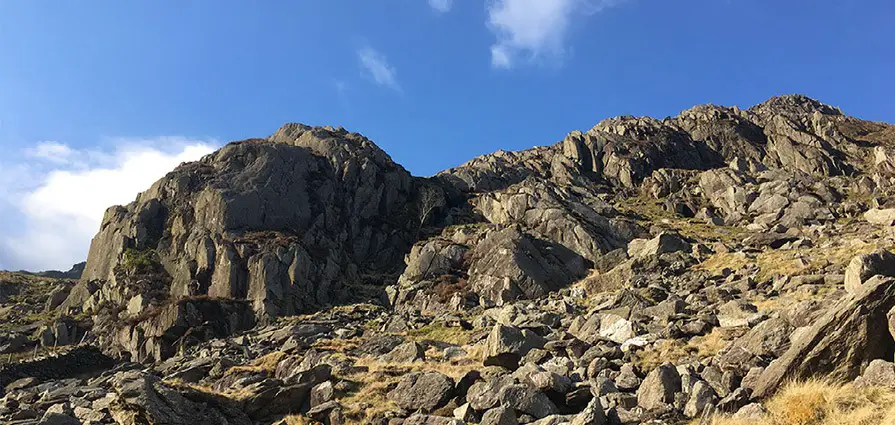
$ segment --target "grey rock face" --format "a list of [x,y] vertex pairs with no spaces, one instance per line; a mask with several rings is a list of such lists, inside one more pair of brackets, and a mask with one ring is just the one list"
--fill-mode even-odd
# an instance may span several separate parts
[[258,315],[287,315],[308,311],[336,299],[345,283],[359,281],[364,274],[397,273],[415,228],[416,181],[377,147],[362,136],[339,129],[316,128],[289,123],[267,139],[255,139],[231,144],[197,162],[183,165],[158,182],[127,206],[108,209],[100,232],[93,240],[83,280],[111,280],[126,248],[155,251],[172,280],[168,293],[175,298],[197,293],[211,296],[250,300]]
[[509,228],[489,234],[474,250],[474,259],[469,271],[469,284],[477,293],[499,305],[521,298],[535,298],[543,296],[568,284],[584,276],[586,269],[586,263],[584,259],[571,251],[560,246],[535,239],[516,229]]
[[413,411],[419,409],[430,412],[446,404],[453,394],[454,388],[454,383],[452,379],[437,372],[426,372],[428,373],[411,374],[404,377],[396,388],[388,394],[388,398],[402,408]]

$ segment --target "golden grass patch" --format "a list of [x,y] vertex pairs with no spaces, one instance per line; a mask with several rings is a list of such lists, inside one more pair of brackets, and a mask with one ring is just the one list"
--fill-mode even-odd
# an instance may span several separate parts
[[411,330],[406,333],[407,337],[415,341],[424,341],[426,340],[437,341],[460,346],[468,344],[473,332],[459,327],[450,327],[439,324],[431,324],[420,328]]
[[734,418],[728,415],[716,415],[709,423],[713,425],[741,425],[746,424],[769,425],[895,425],[895,390],[889,388],[873,387],[856,387],[851,384],[841,384],[823,380],[809,380],[801,382],[793,382],[786,385],[765,403],[768,413],[761,420],[747,420]]
[[730,253],[716,253],[695,267],[698,269],[705,270],[714,274],[720,274],[726,267],[735,270],[741,269],[751,264],[758,265],[759,271],[755,277],[758,281],[765,281],[777,276],[794,276],[821,272],[828,266],[844,268],[854,256],[871,252],[877,249],[877,244],[865,242],[859,239],[846,239],[836,246],[785,250],[773,249],[754,254],[748,254],[740,252]]
[[729,342],[723,338],[722,334],[717,328],[711,332],[705,335],[690,338],[686,343],[677,339],[670,339],[659,341],[650,348],[636,353],[635,358],[635,364],[643,371],[649,371],[666,362],[678,364],[704,359],[715,355],[723,349]]
[[276,351],[263,356],[246,365],[242,365],[234,366],[228,369],[226,373],[253,372],[259,372],[272,373],[276,371],[277,366],[283,359],[286,355],[286,353],[280,351]]

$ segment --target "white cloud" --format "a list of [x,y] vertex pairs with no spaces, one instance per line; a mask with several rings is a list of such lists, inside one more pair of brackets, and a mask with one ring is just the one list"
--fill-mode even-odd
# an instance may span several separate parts
[[74,151],[66,145],[56,142],[48,141],[38,143],[35,147],[27,150],[26,151],[29,156],[49,161],[58,164],[64,164],[70,162],[74,153]]
[[435,10],[441,13],[445,13],[451,10],[452,4],[452,0],[428,0],[429,5]]
[[395,68],[389,64],[385,56],[369,46],[356,51],[362,67],[366,70],[375,82],[379,85],[388,87],[397,90],[401,90],[397,81]]
[[[5,228],[0,237],[0,262],[0,268],[39,270],[50,269],[67,269],[70,265],[85,260],[91,239],[98,230],[105,210],[112,205],[126,204],[134,200],[138,193],[149,188],[153,183],[182,162],[197,160],[214,149],[214,142],[192,140],[174,137],[143,140],[119,140],[112,152],[73,149],[63,144],[40,144],[28,150],[18,163],[12,164],[7,159],[0,164],[0,184],[6,184],[6,191],[0,191],[0,211],[6,221]],[[17,175],[29,176],[27,180],[16,179]]]
[[570,26],[576,17],[585,16],[599,12],[608,7],[615,5],[625,0],[491,0],[487,7],[488,16],[487,25],[497,39],[491,48],[492,67],[511,69],[521,57],[529,61],[549,61],[561,63],[565,52],[565,43]]

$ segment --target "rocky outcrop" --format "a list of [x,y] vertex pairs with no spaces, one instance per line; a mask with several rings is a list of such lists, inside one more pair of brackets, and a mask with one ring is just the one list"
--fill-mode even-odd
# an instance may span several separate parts
[[184,299],[146,311],[142,315],[119,322],[110,316],[98,324],[97,329],[101,333],[100,341],[109,351],[138,362],[165,360],[183,348],[204,341],[229,335],[252,328],[256,322],[247,301],[225,301],[206,299]]
[[206,294],[210,296],[250,300],[259,316],[297,314],[346,297],[343,287],[353,282],[360,283],[369,277],[399,272],[401,258],[409,247],[416,227],[417,181],[365,137],[341,129],[317,128],[289,123],[267,139],[254,139],[230,144],[197,162],[183,165],[158,182],[129,205],[108,209],[100,231],[92,242],[84,280],[111,280],[127,249],[154,251],[172,280],[168,291],[172,297]]
[[860,292],[844,300],[799,336],[782,356],[772,362],[759,378],[754,389],[754,396],[763,397],[772,394],[777,387],[789,379],[804,379],[821,375],[834,379],[849,380],[856,378],[874,359],[891,359],[895,354],[895,341],[888,329],[886,315],[895,305],[895,278],[874,277],[860,288]]

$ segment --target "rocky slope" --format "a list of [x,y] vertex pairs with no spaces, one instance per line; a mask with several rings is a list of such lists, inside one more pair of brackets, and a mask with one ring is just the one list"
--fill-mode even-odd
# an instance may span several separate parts
[[[0,335],[7,364],[0,369],[0,418],[4,423],[163,424],[260,423],[519,424],[685,423],[733,415],[760,423],[782,423],[764,407],[787,381],[825,377],[884,394],[895,393],[895,256],[885,250],[892,247],[895,126],[859,120],[805,96],[781,96],[746,110],[703,104],[666,119],[621,117],[604,120],[587,132],[573,132],[555,145],[486,155],[427,179],[414,177],[363,136],[338,129],[288,124],[268,138],[234,142],[197,162],[178,167],[127,206],[110,207],[95,238],[80,282],[34,283],[28,319]],[[885,423],[886,406],[876,406],[869,423]],[[16,309],[24,298],[3,296],[3,309]]]

